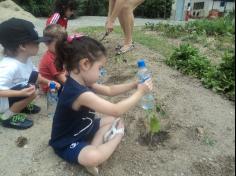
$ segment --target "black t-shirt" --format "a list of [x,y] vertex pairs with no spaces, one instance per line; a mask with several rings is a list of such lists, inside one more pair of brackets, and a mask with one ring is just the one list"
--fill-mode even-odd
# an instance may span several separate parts
[[77,98],[82,94],[88,91],[92,91],[87,87],[81,85],[70,77],[69,77],[66,82],[62,91],[60,95],[55,114],[53,121],[51,137],[49,144],[55,149],[62,149],[70,145],[75,142],[85,139],[87,135],[88,136],[92,129],[94,125],[95,111],[86,107],[82,107],[77,111],[72,110],[72,105]]

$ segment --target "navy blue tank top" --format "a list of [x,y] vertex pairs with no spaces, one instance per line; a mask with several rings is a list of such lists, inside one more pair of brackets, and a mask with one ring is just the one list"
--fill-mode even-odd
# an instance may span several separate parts
[[92,91],[88,87],[81,85],[70,77],[69,76],[60,95],[53,121],[51,137],[49,144],[55,149],[62,149],[72,144],[73,143],[83,139],[84,138],[89,135],[94,125],[95,111],[86,107],[81,107],[77,112],[72,109],[73,102],[82,94],[88,91]]

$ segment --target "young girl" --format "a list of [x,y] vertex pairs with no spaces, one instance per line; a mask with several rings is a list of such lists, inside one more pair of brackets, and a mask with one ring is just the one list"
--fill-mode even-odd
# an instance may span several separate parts
[[[124,134],[124,124],[118,117],[126,112],[137,104],[143,95],[152,89],[152,83],[150,79],[143,84],[138,84],[137,81],[130,83],[120,85],[108,86],[97,84],[99,77],[99,72],[106,63],[106,51],[103,45],[94,39],[84,36],[74,36],[57,43],[56,50],[56,62],[57,66],[61,71],[64,67],[69,73],[69,77],[66,82],[60,96],[53,122],[50,144],[54,149],[55,153],[67,161],[73,163],[77,163],[86,167],[88,171],[94,175],[98,175],[98,171],[97,167],[110,157],[120,142]],[[97,94],[108,96],[115,96],[126,92],[133,89],[137,89],[133,95],[126,99],[117,103],[112,103],[98,96]],[[103,114],[105,115],[102,117],[97,117],[96,112]]]
[[53,15],[49,17],[46,23],[46,25],[54,24],[58,24],[67,29],[68,19],[73,15],[75,10],[76,10],[77,5],[75,0],[56,0],[55,5],[55,9]]

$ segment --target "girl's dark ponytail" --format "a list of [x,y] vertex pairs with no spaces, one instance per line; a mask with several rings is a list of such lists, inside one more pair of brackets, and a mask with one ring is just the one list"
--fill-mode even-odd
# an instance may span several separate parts
[[99,42],[94,39],[91,38],[86,36],[75,37],[71,39],[70,35],[69,37],[63,39],[57,42],[56,47],[56,61],[55,61],[58,71],[63,71],[61,70],[65,69],[69,72],[73,70],[74,69],[78,69],[79,67],[79,62],[80,60],[85,58],[89,59],[91,63],[92,63],[100,59],[101,57],[106,56],[106,50],[104,46]]

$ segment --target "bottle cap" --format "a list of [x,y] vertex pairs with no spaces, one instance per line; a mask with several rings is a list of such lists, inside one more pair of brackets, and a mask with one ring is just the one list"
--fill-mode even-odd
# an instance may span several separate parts
[[50,82],[49,88],[52,90],[52,89],[56,89],[56,85],[55,82]]
[[143,60],[139,60],[138,63],[138,68],[142,68],[146,67],[145,61]]

